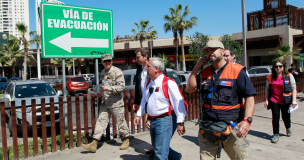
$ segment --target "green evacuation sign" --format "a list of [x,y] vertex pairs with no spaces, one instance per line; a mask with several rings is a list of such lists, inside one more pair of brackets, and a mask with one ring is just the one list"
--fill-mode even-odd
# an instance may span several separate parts
[[52,3],[41,3],[41,26],[42,52],[43,58],[101,58],[101,54],[112,54],[114,57],[113,40],[113,17],[112,10],[83,7],[66,5],[60,5]]
[[300,53],[299,56],[303,59],[298,60],[301,62],[304,62],[304,53]]

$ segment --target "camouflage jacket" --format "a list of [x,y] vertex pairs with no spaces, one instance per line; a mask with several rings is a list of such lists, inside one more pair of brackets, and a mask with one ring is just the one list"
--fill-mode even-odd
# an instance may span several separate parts
[[122,70],[114,66],[112,66],[109,71],[105,71],[105,69],[104,68],[101,73],[102,77],[101,75],[102,84],[101,82],[100,86],[106,86],[108,87],[108,91],[105,91],[102,96],[103,100],[103,102],[107,107],[111,107],[111,108],[115,107],[119,107],[124,105],[122,93],[123,89],[124,91],[125,85],[124,75],[122,71]]

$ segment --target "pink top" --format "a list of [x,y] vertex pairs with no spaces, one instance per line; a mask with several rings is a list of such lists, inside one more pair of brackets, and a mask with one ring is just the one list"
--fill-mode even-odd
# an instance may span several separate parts
[[275,79],[272,79],[271,82],[271,90],[272,88],[270,100],[275,103],[280,104],[284,104],[283,101],[283,80],[282,76],[283,75],[279,76]]

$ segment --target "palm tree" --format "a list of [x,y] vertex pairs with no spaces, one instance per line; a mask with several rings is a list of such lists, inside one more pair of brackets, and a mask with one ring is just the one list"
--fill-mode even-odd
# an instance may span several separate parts
[[[73,65],[73,62],[72,58],[65,58],[65,66],[68,67]],[[53,62],[57,68],[59,67],[57,66],[62,64],[62,58],[56,58],[52,60],[54,61]]]
[[181,46],[183,61],[183,71],[186,71],[185,58],[184,49],[183,38],[183,34],[184,30],[188,30],[192,28],[194,25],[198,26],[197,22],[198,18],[194,16],[189,19],[191,20],[185,20],[185,19],[191,12],[192,11],[188,10],[189,6],[188,4],[184,9],[184,11],[182,14],[182,4],[178,4],[180,5],[176,5],[177,10],[179,11],[179,15],[178,28],[181,41]]
[[297,49],[289,53],[288,53],[290,49],[290,46],[288,45],[284,46],[283,46],[279,49],[277,49],[273,52],[269,52],[272,53],[278,54],[277,55],[278,57],[271,61],[282,60],[285,64],[286,62],[286,60],[291,57],[294,59],[298,60],[302,58],[299,56],[294,55],[294,53],[300,50],[301,49]]
[[19,43],[20,43],[18,39],[14,36],[10,35],[7,44],[3,44],[3,48],[2,46],[1,51],[3,52],[9,57],[7,63],[10,64],[11,64],[12,74],[15,75],[15,67],[18,60],[18,58],[20,58],[24,56],[24,54],[19,49]]
[[[41,62],[41,58],[42,57],[38,56],[38,51],[39,47],[41,44],[41,39],[40,35],[37,35],[37,34],[32,38],[34,39],[30,40],[31,45],[32,44],[36,44],[37,46],[37,58],[40,57],[39,61]],[[40,72],[42,70],[39,69],[38,71]],[[39,67],[41,66],[36,66]],[[38,62],[38,59],[37,60]]]
[[140,20],[140,23],[139,24],[135,22],[134,24],[136,25],[138,32],[134,29],[130,30],[135,34],[130,37],[132,37],[136,40],[139,40],[140,42],[140,46],[142,49],[143,45],[142,47],[142,43],[146,38],[147,40],[147,33],[152,33],[152,32],[156,34],[157,34],[157,31],[150,31],[155,27],[153,26],[149,27],[149,20]]
[[174,64],[170,62],[170,58],[164,56],[166,55],[164,53],[162,54],[159,53],[158,56],[160,58],[164,61],[164,64],[166,68],[174,68],[175,65]]
[[[24,48],[24,71],[23,80],[26,80],[27,78],[27,60],[28,52],[28,48],[31,44],[29,40],[26,39],[27,34],[28,30],[28,26],[27,26],[23,23],[17,23],[16,26],[17,30],[19,31],[21,35],[20,39],[19,39],[22,44]],[[30,33],[29,31],[29,36],[30,36],[36,33],[36,31],[31,31]]]
[[166,14],[164,17],[164,20],[168,22],[164,24],[165,33],[166,33],[171,30],[173,32],[174,40],[176,48],[176,67],[178,68],[176,68],[179,72],[178,57],[178,44],[179,46],[178,37],[178,20],[179,16],[175,16],[179,14],[178,13],[176,9],[174,8],[169,8],[170,15]]
[[7,64],[7,63],[9,59],[10,58],[3,53],[0,53],[0,62],[2,66],[2,76],[6,76],[4,74],[4,65]]

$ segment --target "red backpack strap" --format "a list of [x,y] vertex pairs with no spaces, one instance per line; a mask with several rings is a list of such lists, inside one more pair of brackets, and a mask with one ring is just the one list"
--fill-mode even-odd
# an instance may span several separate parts
[[146,89],[151,81],[151,79],[149,79],[146,85]]
[[169,111],[168,115],[171,116],[171,109],[172,111],[171,107],[171,103],[169,98],[168,89],[168,80],[171,79],[164,74],[164,76],[162,84],[162,89],[165,96],[169,101]]
[[[175,80],[170,78],[166,76],[165,75],[163,81],[162,86],[163,92],[166,98],[169,99],[169,113],[171,116],[171,103],[169,98],[168,89],[168,80],[171,80],[177,84]],[[183,95],[179,87],[178,88],[180,93],[183,99],[183,100],[185,107],[187,113],[188,111],[188,106],[184,99]]]

